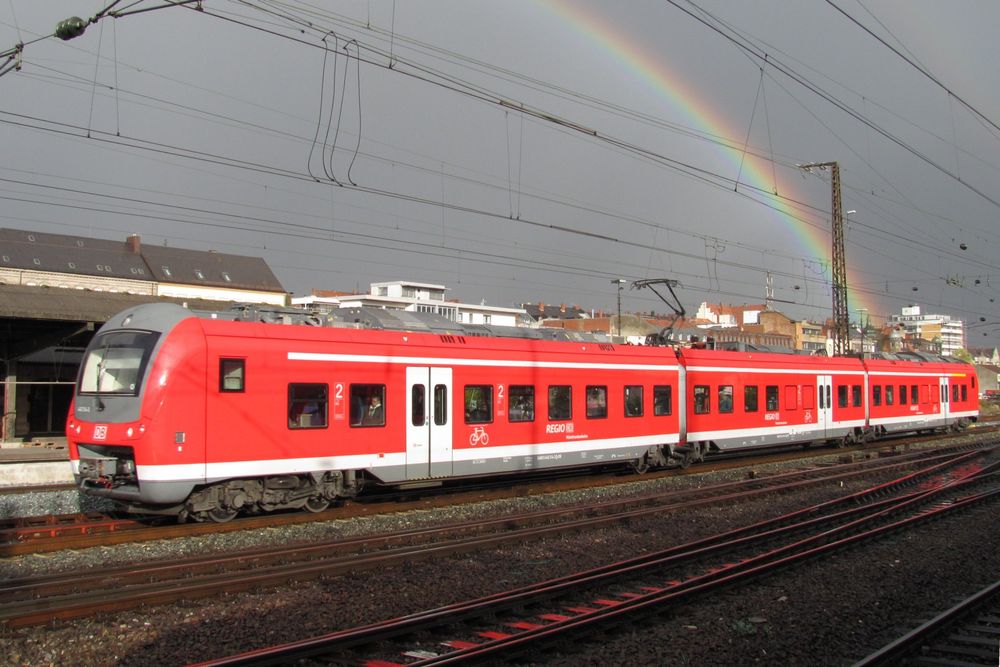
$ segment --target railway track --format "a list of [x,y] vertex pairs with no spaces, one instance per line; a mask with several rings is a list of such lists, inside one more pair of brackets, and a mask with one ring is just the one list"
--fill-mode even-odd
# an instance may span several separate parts
[[[640,478],[633,475],[624,476],[621,469],[600,474],[544,475],[527,480],[501,480],[474,486],[450,486],[435,490],[403,491],[367,496],[320,513],[293,512],[244,517],[225,524],[175,524],[164,518],[133,516],[125,517],[93,513],[0,519],[0,557],[14,556],[180,537],[192,537],[245,530],[255,530],[314,522],[354,518],[385,512],[387,503],[393,512],[440,507],[457,503],[490,500],[506,497],[559,492],[611,485],[629,481],[705,473],[812,458],[824,452],[837,453],[843,458],[882,456],[906,451],[910,446],[926,444],[943,437],[937,434],[930,436],[912,436],[891,441],[845,448],[832,447],[785,450],[759,454],[749,459],[745,456],[718,456],[693,469],[685,470],[675,468],[647,473]],[[997,427],[982,427],[976,433],[992,432]]]
[[0,621],[11,627],[39,624],[139,606],[214,595],[412,562],[574,531],[582,531],[619,522],[630,521],[711,504],[737,503],[767,494],[791,491],[821,484],[841,483],[850,480],[897,475],[891,485],[881,484],[868,491],[885,493],[894,488],[916,487],[959,466],[969,465],[997,447],[965,447],[960,450],[913,453],[886,459],[789,472],[769,477],[588,505],[555,509],[493,519],[351,539],[253,550],[82,572],[9,580],[0,585]]
[[501,659],[542,650],[552,645],[604,632],[607,628],[670,609],[697,596],[717,592],[837,551],[854,547],[1000,498],[1000,464],[977,465],[970,456],[960,465],[925,469],[917,478],[905,478],[756,524],[670,549],[510,591],[305,640],[199,663],[203,666],[285,664],[300,661],[340,664],[364,664],[381,667],[438,665]]
[[917,666],[948,665],[996,665],[1000,660],[1000,581],[997,581],[926,622],[855,664],[854,667],[888,667],[901,664]]

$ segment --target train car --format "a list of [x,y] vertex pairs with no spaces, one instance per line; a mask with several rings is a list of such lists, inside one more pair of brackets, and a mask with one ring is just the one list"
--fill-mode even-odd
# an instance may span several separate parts
[[680,366],[673,350],[590,342],[559,342],[250,322],[198,316],[178,306],[150,303],[112,317],[99,331],[85,353],[67,429],[72,469],[82,491],[108,498],[135,510],[226,522],[237,513],[299,507],[318,512],[334,500],[354,495],[366,481],[394,485],[431,483],[437,480],[549,468],[629,462],[639,469],[665,463],[680,440]]
[[722,351],[707,349],[682,349],[679,354],[685,370],[686,400],[686,448],[682,449],[691,460],[699,460],[710,452],[830,440],[855,441],[865,430],[864,386],[865,370],[859,359],[818,357],[779,353]]
[[970,365],[951,358],[911,353],[900,353],[864,359],[864,363],[868,376],[869,428],[873,437],[895,432],[949,428],[959,429],[978,419],[978,395],[976,370]]

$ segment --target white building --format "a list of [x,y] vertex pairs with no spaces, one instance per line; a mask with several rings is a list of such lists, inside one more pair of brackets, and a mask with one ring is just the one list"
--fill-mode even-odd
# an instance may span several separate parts
[[430,284],[404,281],[371,283],[369,293],[337,296],[309,296],[292,299],[292,305],[314,307],[324,305],[337,308],[365,307],[438,314],[450,320],[465,324],[489,324],[501,326],[519,326],[527,315],[524,309],[460,303],[455,301],[446,301],[443,296],[448,289],[443,285]]
[[932,314],[922,315],[920,306],[912,305],[901,309],[901,314],[891,316],[889,323],[902,328],[903,337],[907,339],[921,339],[940,347],[940,354],[947,356],[952,355],[955,351],[965,348],[965,340],[964,323],[960,320],[952,319],[950,315]]

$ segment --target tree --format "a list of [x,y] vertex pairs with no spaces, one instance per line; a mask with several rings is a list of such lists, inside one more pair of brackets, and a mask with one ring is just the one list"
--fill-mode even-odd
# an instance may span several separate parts
[[970,352],[965,349],[960,348],[953,351],[951,355],[952,356],[964,362],[973,363],[973,357]]

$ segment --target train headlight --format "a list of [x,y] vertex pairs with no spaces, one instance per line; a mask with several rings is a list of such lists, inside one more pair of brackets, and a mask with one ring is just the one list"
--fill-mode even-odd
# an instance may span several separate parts
[[129,427],[126,432],[126,434],[128,437],[132,437],[134,434],[134,429],[131,427]]

